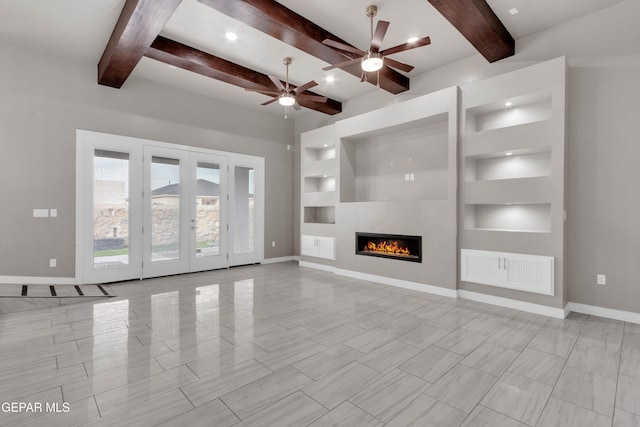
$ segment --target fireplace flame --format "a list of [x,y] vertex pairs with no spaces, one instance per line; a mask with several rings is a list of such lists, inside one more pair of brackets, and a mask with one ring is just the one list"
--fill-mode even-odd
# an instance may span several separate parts
[[364,251],[374,252],[387,254],[400,255],[410,255],[410,252],[408,248],[400,246],[397,241],[391,241],[387,242],[387,240],[376,243],[370,241],[365,245]]

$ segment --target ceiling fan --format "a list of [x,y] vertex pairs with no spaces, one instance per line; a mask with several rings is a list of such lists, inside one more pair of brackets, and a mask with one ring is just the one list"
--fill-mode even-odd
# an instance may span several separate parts
[[359,55],[358,57],[323,68],[326,71],[336,68],[341,68],[361,61],[362,72],[361,81],[366,81],[366,72],[377,72],[385,66],[391,67],[405,72],[409,72],[415,67],[386,57],[389,55],[405,51],[430,44],[430,39],[428,36],[393,47],[387,49],[381,50],[382,43],[390,23],[386,21],[379,20],[374,31],[373,26],[373,19],[377,14],[377,6],[371,5],[366,8],[366,14],[370,19],[370,25],[371,43],[368,51],[363,51],[354,47],[329,39],[325,39],[322,43],[328,46],[347,52],[353,53]]
[[277,90],[265,87],[259,88],[245,88],[245,90],[272,96],[272,99],[261,104],[262,105],[268,105],[274,102],[278,101],[280,105],[285,106],[285,118],[287,118],[288,108],[292,107],[296,110],[300,110],[299,101],[305,101],[326,102],[328,98],[324,96],[314,95],[309,95],[302,93],[319,84],[313,80],[292,89],[289,83],[289,77],[288,68],[292,61],[290,57],[286,57],[282,60],[286,68],[286,82],[284,86],[277,76],[268,76],[275,86]]

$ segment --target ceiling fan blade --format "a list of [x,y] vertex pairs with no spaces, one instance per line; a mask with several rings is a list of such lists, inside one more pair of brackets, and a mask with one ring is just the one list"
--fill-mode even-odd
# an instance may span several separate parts
[[284,91],[286,90],[280,79],[274,76],[268,76],[269,78],[274,84],[279,91]]
[[326,102],[328,98],[326,96],[310,95],[299,95],[296,97],[298,100],[305,101],[322,102],[322,103]]
[[410,43],[406,43],[393,47],[384,50],[380,52],[384,56],[404,51],[423,46],[431,44],[430,37],[427,36],[417,40],[417,41]]
[[255,92],[267,95],[279,95],[282,93],[277,91],[272,90],[268,90],[254,89],[245,88],[245,91]]
[[297,94],[301,93],[309,89],[318,85],[318,83],[312,80],[302,85],[297,87],[294,89],[294,93]]
[[354,53],[362,56],[366,53],[365,52],[354,47],[329,39],[325,39],[322,43],[328,46],[332,47],[348,52]]
[[274,102],[278,101],[279,98],[278,97],[274,97],[274,98],[259,105],[264,105],[262,106],[268,105]]
[[322,70],[326,71],[337,68],[341,68],[345,66],[350,65],[354,63],[359,62],[363,59],[361,58],[355,58],[342,62],[323,68]]
[[381,48],[382,42],[384,38],[390,23],[388,21],[384,21],[380,20],[377,24],[371,43],[371,49],[377,51]]
[[415,67],[392,59],[385,56],[384,60],[384,64],[388,66],[405,72],[409,72],[413,70],[414,68]]
[[294,110],[299,111],[301,110],[301,106],[298,105],[298,103],[297,103],[293,104],[293,106]]

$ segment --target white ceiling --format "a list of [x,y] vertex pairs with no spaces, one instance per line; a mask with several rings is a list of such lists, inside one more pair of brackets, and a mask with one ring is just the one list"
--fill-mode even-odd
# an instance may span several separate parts
[[[328,64],[284,43],[230,18],[194,0],[184,0],[163,30],[162,35],[263,73],[277,76],[284,80],[285,70],[282,61],[287,55],[293,59],[290,69],[290,81],[298,86],[312,79],[320,83],[313,91],[343,102],[379,89],[341,70],[321,71]],[[409,77],[475,54],[475,49],[425,0],[325,0],[321,1],[279,0],[283,5],[359,48],[366,49],[369,43],[369,23],[364,10],[371,3],[378,5],[378,18],[392,22],[383,43],[383,48],[403,43],[411,36],[431,36],[432,45],[397,54],[393,58],[415,66]],[[0,39],[31,48],[82,61],[98,62],[126,0],[0,0]],[[486,0],[516,40],[612,6],[625,0]],[[240,88],[180,69],[176,69],[144,57],[134,71],[133,75],[233,103],[281,115],[283,108],[276,103],[267,107],[258,105],[269,99],[263,95],[246,92]],[[223,35],[231,30],[239,35],[235,42],[228,41]],[[332,84],[324,81],[329,74],[336,78]],[[514,16],[508,12],[515,7],[520,12]],[[304,109],[299,114],[309,111]]]

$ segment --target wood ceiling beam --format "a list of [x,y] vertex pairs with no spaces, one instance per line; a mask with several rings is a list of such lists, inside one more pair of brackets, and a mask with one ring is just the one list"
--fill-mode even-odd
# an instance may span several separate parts
[[[243,88],[257,89],[267,87],[276,89],[268,76],[258,72],[194,48],[158,35],[144,55],[152,59],[228,83]],[[341,102],[329,98],[326,103],[307,101],[298,101],[301,106],[330,115],[342,112],[342,106]],[[319,96],[318,94],[310,91],[306,91],[302,94]],[[294,84],[289,86],[295,88]]]
[[98,84],[120,88],[129,76],[147,49],[158,35],[183,0],[127,0],[98,65]]
[[[339,38],[305,18],[297,14],[274,0],[197,0],[200,2],[273,37],[282,41],[330,64],[335,64],[357,56],[349,53],[342,53],[328,46],[322,44],[323,40],[330,39],[349,45],[349,43]],[[380,87],[389,92],[395,94],[409,90],[409,77],[385,66],[380,72]],[[354,67],[347,67],[343,69],[356,77],[360,78],[362,70],[358,64]],[[370,83],[376,84],[376,78],[369,78]],[[363,32],[366,28],[363,18]]]
[[503,24],[495,14],[485,0],[428,0],[490,63],[515,55],[515,41]]

